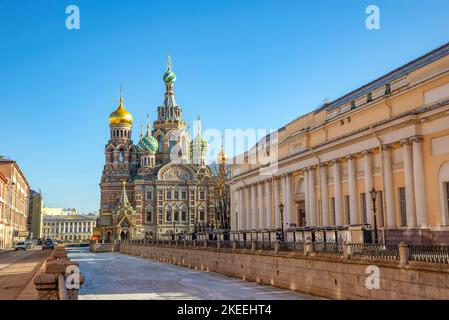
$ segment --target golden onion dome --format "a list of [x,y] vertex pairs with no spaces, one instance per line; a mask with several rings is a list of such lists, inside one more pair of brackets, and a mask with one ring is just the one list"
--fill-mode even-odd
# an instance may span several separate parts
[[227,161],[227,154],[225,153],[223,148],[222,148],[217,156],[217,160],[219,164],[225,164]]
[[123,100],[121,97],[119,106],[115,111],[111,113],[109,119],[109,123],[110,125],[119,124],[125,124],[132,125],[133,119],[132,115],[123,107]]

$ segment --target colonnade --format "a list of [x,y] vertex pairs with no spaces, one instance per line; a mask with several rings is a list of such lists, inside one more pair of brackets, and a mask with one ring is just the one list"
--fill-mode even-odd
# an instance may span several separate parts
[[[303,179],[304,202],[306,226],[351,225],[365,223],[373,225],[374,221],[371,194],[374,185],[373,150],[366,150],[358,153],[348,155],[343,159],[335,159],[300,169],[297,174],[293,172],[272,176],[250,184],[244,184],[236,188],[232,197],[235,203],[236,215],[234,219],[233,228],[239,230],[249,230],[281,228],[280,202],[284,204],[283,218],[285,227],[297,222],[297,217],[293,210],[294,201],[293,188],[293,175],[296,181]],[[427,227],[427,214],[424,169],[422,139],[418,136],[400,140],[400,147],[403,154],[403,172],[406,197],[406,212],[407,228]],[[382,187],[377,190],[383,192],[382,211],[386,213],[383,220],[386,228],[397,228],[400,217],[396,213],[394,200],[395,186],[393,176],[392,145],[382,145],[380,153],[381,159]],[[363,177],[358,176],[357,160],[361,157],[363,161]],[[365,216],[359,208],[359,200],[364,192],[365,198],[363,202]],[[359,190],[357,179],[363,178],[363,190]],[[346,194],[343,194],[343,177],[347,183]],[[343,166],[346,166],[346,176],[342,175]],[[334,195],[331,207],[330,190]],[[328,172],[332,172],[333,179],[328,178]],[[319,192],[320,201],[317,201]]]

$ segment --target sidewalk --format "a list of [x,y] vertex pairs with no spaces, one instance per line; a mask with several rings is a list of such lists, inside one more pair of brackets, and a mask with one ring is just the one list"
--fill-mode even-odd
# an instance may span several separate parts
[[0,255],[6,253],[11,252],[16,250],[13,248],[6,248],[4,249],[0,249]]

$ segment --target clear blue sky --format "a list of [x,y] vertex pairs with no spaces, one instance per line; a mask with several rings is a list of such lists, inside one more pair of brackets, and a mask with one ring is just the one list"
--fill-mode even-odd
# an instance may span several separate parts
[[[200,114],[204,128],[278,128],[300,115],[317,108],[326,96],[332,100],[421,55],[448,41],[449,19],[449,1],[442,0],[426,1],[407,0],[383,1],[218,0],[202,1],[130,1],[100,0],[46,1],[0,0],[0,76],[1,128],[0,153],[18,161],[33,189],[42,189],[48,206],[75,207],[84,212],[99,210],[99,183],[104,160],[104,147],[108,138],[108,115],[116,108],[119,96],[119,84],[123,82],[126,107],[134,116],[134,141],[138,138],[139,127],[147,112],[154,121],[156,107],[162,102],[164,89],[161,77],[165,70],[168,50],[172,52],[174,70],[178,78],[175,88],[177,102],[184,107],[184,117],[190,123]],[[365,29],[365,7],[370,4],[379,5],[381,12],[381,30]],[[81,29],[69,31],[65,27],[65,8],[70,4],[79,5],[81,15]]]

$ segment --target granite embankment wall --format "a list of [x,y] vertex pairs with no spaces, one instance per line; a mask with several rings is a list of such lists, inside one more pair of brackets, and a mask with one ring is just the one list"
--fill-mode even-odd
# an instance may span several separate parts
[[[244,249],[207,247],[202,245],[194,247],[186,247],[181,244],[165,245],[121,243],[119,248],[121,253],[152,259],[204,271],[214,272],[250,281],[318,296],[334,299],[449,299],[449,269],[447,264],[435,264],[398,260],[393,261],[383,260],[354,258],[347,255],[341,256],[308,254],[304,252],[286,252]],[[368,289],[367,283],[375,286],[376,282],[369,270],[372,265],[379,267],[379,287],[375,289]]]

